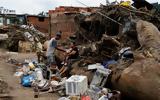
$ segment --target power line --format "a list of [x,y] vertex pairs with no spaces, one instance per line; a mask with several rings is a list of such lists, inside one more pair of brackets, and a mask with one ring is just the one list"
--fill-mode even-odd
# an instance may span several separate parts
[[[115,20],[102,13],[98,11],[97,13],[101,15],[102,16],[103,16],[108,19],[122,26],[122,24]],[[87,5],[78,0],[76,0],[76,1],[85,6],[88,7]]]
[[78,0],[76,0],[77,2],[87,7],[89,6],[85,4]]

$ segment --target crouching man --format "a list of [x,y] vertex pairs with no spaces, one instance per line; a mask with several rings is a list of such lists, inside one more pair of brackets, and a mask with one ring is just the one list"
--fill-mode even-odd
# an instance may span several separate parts
[[71,70],[71,67],[73,63],[74,62],[78,60],[79,60],[79,51],[77,47],[78,46],[76,46],[74,41],[72,41],[70,45],[70,50],[69,48],[66,52],[66,57],[63,63],[63,67],[60,69],[60,73],[62,76],[69,77],[70,75],[69,74]]

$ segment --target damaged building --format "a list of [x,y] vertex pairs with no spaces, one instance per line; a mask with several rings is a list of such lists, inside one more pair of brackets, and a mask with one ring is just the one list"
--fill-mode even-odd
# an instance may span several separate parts
[[[158,74],[156,70],[159,70],[160,66],[159,65],[159,59],[158,55],[159,49],[159,36],[160,24],[159,26],[160,21],[160,17],[158,12],[153,13],[149,10],[143,9],[143,8],[136,10],[134,8],[115,5],[104,6],[102,5],[97,12],[87,16],[81,14],[75,17],[75,21],[77,24],[79,30],[76,33],[77,37],[77,43],[81,43],[81,48],[83,60],[76,63],[73,66],[72,74],[80,74],[87,75],[90,80],[93,75],[91,71],[86,71],[84,65],[88,64],[101,63],[104,61],[116,60],[118,63],[108,66],[112,70],[112,74],[109,76],[110,78],[108,86],[113,89],[117,89],[121,91],[123,96],[128,100],[142,100],[148,98],[148,100],[159,100],[158,92],[159,90],[157,88],[159,83],[156,81],[158,78]],[[130,61],[124,61],[118,60],[118,54],[121,49],[126,47],[131,47],[134,52],[135,56],[134,62]],[[148,92],[152,90],[153,95]],[[148,72],[147,68],[151,70]],[[152,60],[155,63],[151,63]],[[143,61],[146,64],[142,64]],[[157,66],[154,69],[153,66]]]
[[[24,33],[29,32],[29,34],[32,34],[32,36],[37,37],[39,39],[40,39],[39,36],[37,35],[41,35],[40,37],[42,37],[44,41],[45,37],[46,34],[46,37],[48,33],[49,21],[49,17],[37,15],[17,14],[1,14],[0,17],[0,34],[2,39],[0,41],[0,47],[6,49],[11,50],[9,51],[20,52],[31,52],[36,51],[35,48],[37,48],[33,46],[33,43],[26,38]],[[44,42],[42,41],[41,41],[42,43]],[[5,36],[5,40],[4,38]]]
[[61,30],[63,32],[62,37],[63,38],[65,39],[71,35],[73,35],[76,31],[77,29],[76,24],[74,20],[74,17],[78,14],[80,13],[89,14],[97,10],[96,9],[96,8],[75,7],[65,6],[62,6],[55,8],[55,10],[49,10],[50,20],[50,24],[49,22],[50,26],[49,24],[50,28],[49,29],[51,37],[52,35],[53,37],[56,32]]

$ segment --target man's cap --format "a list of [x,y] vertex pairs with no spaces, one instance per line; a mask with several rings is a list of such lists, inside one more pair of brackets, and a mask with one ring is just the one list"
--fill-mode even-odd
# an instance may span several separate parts
[[62,35],[62,31],[61,33],[60,31],[56,33],[57,36],[61,36]]

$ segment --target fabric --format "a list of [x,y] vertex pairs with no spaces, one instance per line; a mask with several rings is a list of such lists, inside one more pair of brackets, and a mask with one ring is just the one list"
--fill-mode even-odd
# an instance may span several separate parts
[[103,64],[102,65],[106,68],[108,68],[109,65],[116,64],[118,62],[114,60],[106,60],[108,61],[103,61]]
[[54,38],[53,38],[49,41],[47,50],[46,55],[47,56],[53,55],[54,52],[57,45],[57,40]]

